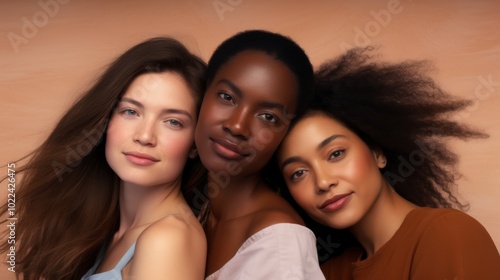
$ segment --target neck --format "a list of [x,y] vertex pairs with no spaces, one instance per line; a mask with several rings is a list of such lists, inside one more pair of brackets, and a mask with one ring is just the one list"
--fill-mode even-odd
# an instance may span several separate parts
[[164,217],[170,213],[178,212],[181,207],[185,208],[187,206],[180,189],[180,181],[170,185],[146,186],[139,186],[122,182],[120,188],[120,227],[116,235],[121,236],[130,229],[148,225]]
[[392,187],[386,184],[376,201],[361,220],[356,224],[350,228],[351,233],[355,236],[358,241],[363,247],[368,257],[372,255],[391,239],[396,232],[400,227],[409,212],[417,207],[397,194]]
[[216,175],[218,173],[209,172],[208,180],[209,190],[211,195],[209,195],[210,211],[211,219],[214,219],[215,221],[232,219],[243,215],[251,210],[253,198],[259,191],[266,187],[262,181],[259,173],[248,176],[243,177],[245,178],[227,176],[226,179]]

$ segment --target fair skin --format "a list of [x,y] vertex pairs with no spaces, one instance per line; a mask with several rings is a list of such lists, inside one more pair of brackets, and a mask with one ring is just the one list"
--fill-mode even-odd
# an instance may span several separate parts
[[208,242],[208,250],[206,276],[218,270],[233,257],[246,239],[264,228],[277,223],[302,223],[300,218],[286,201],[268,187],[261,177],[261,171],[276,149],[287,131],[289,123],[287,116],[295,113],[298,90],[295,76],[282,62],[260,51],[243,51],[233,57],[219,69],[206,92],[200,112],[200,117],[195,136],[198,150],[203,164],[209,171],[208,177],[210,212],[205,228]]
[[122,271],[122,279],[203,279],[205,267],[206,242],[202,228],[186,203],[181,192],[181,176],[187,158],[196,156],[193,139],[197,116],[193,93],[181,76],[172,72],[149,73],[138,76],[129,87],[119,102],[111,117],[107,131],[106,148],[106,158],[110,166],[121,179],[119,203],[120,220],[119,229],[114,235],[96,272],[103,272],[112,269],[135,241],[136,243],[135,253],[132,259]]
[[380,171],[386,164],[385,156],[378,149],[372,149],[352,131],[336,120],[321,113],[315,113],[300,120],[283,141],[279,151],[278,161],[291,194],[299,205],[314,219],[318,222],[335,229],[348,229],[357,239],[363,247],[368,257],[383,246],[394,234],[400,226],[408,213],[417,206],[400,197],[387,182]]

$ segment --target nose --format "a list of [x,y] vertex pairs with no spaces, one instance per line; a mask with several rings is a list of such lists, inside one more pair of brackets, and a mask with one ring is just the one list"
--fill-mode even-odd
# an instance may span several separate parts
[[135,133],[133,137],[134,142],[141,144],[139,145],[150,146],[156,146],[156,135],[154,122],[145,120],[145,121],[138,123],[138,125]]
[[241,139],[247,140],[250,136],[250,122],[251,116],[248,108],[237,106],[229,116],[223,123],[223,129],[228,132],[232,135]]
[[338,180],[334,173],[334,171],[324,165],[318,165],[315,171],[316,181],[316,192],[318,193],[322,193],[327,192],[332,188],[337,186],[338,182]]

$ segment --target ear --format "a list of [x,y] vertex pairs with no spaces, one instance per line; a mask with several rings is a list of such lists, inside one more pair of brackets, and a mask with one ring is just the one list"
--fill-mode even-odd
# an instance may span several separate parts
[[377,149],[372,149],[372,153],[375,160],[379,169],[385,168],[387,161],[386,157],[382,151],[383,150]]
[[192,159],[196,158],[198,155],[197,151],[196,146],[193,145],[193,146],[190,151],[188,157]]

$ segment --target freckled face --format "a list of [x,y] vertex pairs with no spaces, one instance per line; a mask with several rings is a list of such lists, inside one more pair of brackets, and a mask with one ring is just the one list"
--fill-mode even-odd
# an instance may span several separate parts
[[278,154],[278,161],[291,194],[299,205],[314,219],[320,223],[338,229],[348,228],[359,222],[370,210],[379,198],[386,183],[378,168],[384,167],[383,156],[370,149],[358,136],[339,122],[327,116],[320,114],[316,114],[300,120],[283,141]]
[[153,186],[180,182],[183,169],[189,154],[193,152],[194,132],[197,117],[195,100],[193,94],[183,78],[176,73],[170,72],[150,73],[138,76],[131,84],[121,99],[112,115],[108,126],[106,144],[106,158],[109,165],[125,183],[144,186]]
[[195,139],[198,152],[203,163],[211,172],[226,171],[232,176],[244,176],[259,172],[269,160],[283,138],[289,126],[289,115],[294,114],[297,105],[298,87],[295,75],[290,71],[284,63],[260,51],[243,51],[232,58],[219,69],[207,90],[201,107],[199,120],[196,128]]

